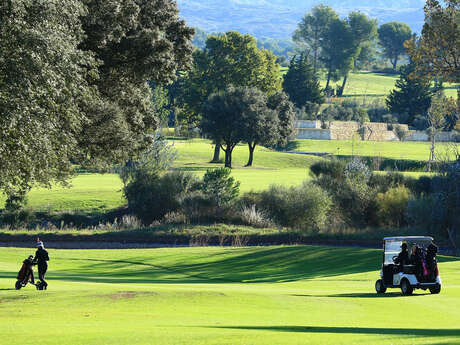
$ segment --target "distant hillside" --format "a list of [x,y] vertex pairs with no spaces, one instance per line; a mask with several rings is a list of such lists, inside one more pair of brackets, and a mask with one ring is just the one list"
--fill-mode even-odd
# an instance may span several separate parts
[[249,33],[257,37],[290,38],[302,16],[314,6],[321,3],[331,6],[340,14],[344,16],[350,11],[359,10],[378,20],[382,23],[390,21],[400,21],[408,23],[414,31],[420,32],[424,19],[423,8],[425,0],[376,0],[372,1],[366,0],[327,0],[321,1],[307,0],[203,0],[177,0],[181,12],[181,16],[186,19],[189,25],[198,27],[208,32],[224,32],[230,30],[235,30],[245,33]]

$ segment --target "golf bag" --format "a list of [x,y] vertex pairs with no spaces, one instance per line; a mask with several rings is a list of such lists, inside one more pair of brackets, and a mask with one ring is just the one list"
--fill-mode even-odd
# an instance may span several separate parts
[[29,282],[33,284],[34,284],[34,275],[32,265],[33,267],[33,256],[29,256],[29,258],[23,261],[22,267],[18,273],[16,282],[15,287],[18,290],[26,286]]

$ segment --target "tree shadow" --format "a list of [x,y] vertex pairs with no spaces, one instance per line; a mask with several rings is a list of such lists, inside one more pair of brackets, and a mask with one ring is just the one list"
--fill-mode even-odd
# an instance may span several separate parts
[[295,246],[295,247],[260,248],[256,250],[246,248],[234,249],[231,256],[217,256],[213,253],[208,259],[204,254],[198,263],[179,263],[175,265],[163,265],[146,262],[145,258],[131,258],[123,260],[68,258],[69,261],[82,262],[79,266],[71,272],[60,272],[49,277],[68,278],[70,274],[79,279],[121,281],[126,282],[130,279],[137,281],[189,283],[195,282],[204,283],[252,283],[285,282],[334,276],[372,271],[379,268],[380,255],[374,250],[370,249],[331,248],[327,247]]
[[248,330],[264,330],[280,332],[307,333],[326,333],[349,334],[374,334],[397,335],[422,336],[434,337],[437,336],[460,336],[460,329],[421,329],[399,328],[377,328],[355,327],[332,327],[310,326],[210,326],[209,328],[229,329]]
[[277,148],[278,150],[289,151],[294,151],[300,148],[300,142],[296,141],[289,141],[286,145],[281,147]]
[[378,294],[374,292],[369,293],[353,293],[331,294],[294,294],[290,296],[299,297],[315,297],[338,298],[374,298],[372,299],[379,298],[385,298],[406,297],[411,297],[422,296],[427,295],[427,293],[423,294],[414,294],[410,296],[404,296],[399,292],[395,292],[382,294]]
[[[68,270],[51,269],[47,277],[51,280],[58,280],[109,283],[161,283],[170,284],[217,283],[271,283],[288,282],[321,278],[326,281],[362,281],[363,277],[342,277],[346,275],[370,272],[379,270],[381,265],[381,251],[374,249],[314,246],[292,246],[285,247],[233,248],[219,252],[201,252],[194,257],[184,260],[176,259],[172,256],[172,261],[161,258],[145,256],[126,256],[126,258],[116,259],[93,257],[89,254],[89,258],[73,257],[66,257],[61,259],[61,263],[72,268]],[[0,278],[12,278],[13,272],[0,272]]]

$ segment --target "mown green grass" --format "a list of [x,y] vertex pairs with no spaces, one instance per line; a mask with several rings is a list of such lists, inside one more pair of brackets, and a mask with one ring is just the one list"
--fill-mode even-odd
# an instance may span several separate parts
[[[298,139],[293,142],[292,146],[294,151],[303,152],[326,152],[335,155],[347,155],[368,156],[406,160],[415,160],[426,161],[429,159],[430,143],[426,142],[404,142],[394,141],[388,142],[352,140],[314,140]],[[441,155],[445,154],[451,144],[437,143],[437,150]]]
[[251,344],[458,344],[460,337],[460,279],[457,273],[460,268],[460,262],[452,258],[441,258],[440,269],[444,284],[441,295],[431,295],[418,290],[414,296],[402,297],[397,289],[378,297],[373,288],[381,258],[380,250],[300,246],[288,247],[224,248],[191,248],[136,250],[50,250],[51,261],[48,276],[49,290],[37,291],[29,286],[20,291],[12,290],[20,261],[33,250],[6,248],[0,249],[0,331],[2,343],[10,345],[45,343],[50,345],[135,344],[226,344],[230,345]]
[[[126,203],[122,194],[122,183],[117,174],[81,174],[71,180],[71,188],[55,186],[51,189],[35,188],[28,194],[28,206],[35,210],[50,211],[74,211],[97,212],[112,209]],[[238,145],[234,151],[232,176],[241,183],[240,189],[242,193],[253,190],[258,191],[265,189],[272,184],[295,185],[299,184],[305,179],[309,178],[309,166],[320,158],[312,156],[294,155],[276,152],[260,147],[256,149],[253,167],[244,167],[248,158],[248,150],[246,145]],[[215,164],[208,163],[212,159],[213,147],[208,140],[195,139],[191,140],[173,140],[171,141],[179,154],[173,168],[192,172],[201,177],[209,168],[223,167],[223,163]],[[0,194],[0,208],[4,206],[5,197]],[[225,157],[223,151],[221,157]]]
[[[28,194],[28,202],[27,206],[34,210],[47,212],[52,211],[66,211],[83,210],[89,212],[103,211],[118,207],[125,203],[122,193],[122,183],[117,174],[80,174],[71,180],[70,188],[57,185],[50,189],[35,187]],[[0,208],[4,206],[5,196],[0,193]]]
[[[382,102],[386,96],[395,88],[395,82],[399,79],[399,75],[382,73],[368,72],[351,72],[349,75],[342,99],[348,98],[352,98],[365,103],[371,102],[381,98]],[[445,89],[444,91],[447,96],[456,98],[457,96],[456,84],[444,84]],[[323,88],[326,84],[326,74],[323,72],[320,76],[320,83]],[[341,87],[342,83],[342,79],[337,82],[331,82],[330,85],[335,88],[336,84]],[[287,72],[287,67],[281,70],[283,73]]]
[[[49,211],[73,211],[96,212],[113,209],[126,203],[122,194],[122,184],[117,174],[81,174],[71,180],[71,188],[56,186],[51,189],[35,188],[28,194],[28,206],[34,210]],[[316,156],[275,152],[262,147],[256,148],[253,167],[245,167],[248,156],[247,145],[238,145],[234,151],[232,176],[241,183],[240,190],[243,192],[263,190],[273,184],[280,184],[290,186],[299,184],[304,180],[310,178],[309,167],[316,161],[323,159]],[[417,142],[379,142],[357,141],[295,140],[291,146],[293,151],[304,152],[327,152],[334,155],[346,155],[373,156],[385,158],[419,160],[426,161],[429,155],[429,144]],[[209,163],[212,157],[213,147],[210,141],[199,139],[170,141],[178,151],[177,160],[174,164],[174,168],[192,172],[201,177],[207,169],[221,167],[222,163],[217,164]],[[3,205],[5,198],[0,194],[0,209]],[[438,144],[442,152],[444,144]]]

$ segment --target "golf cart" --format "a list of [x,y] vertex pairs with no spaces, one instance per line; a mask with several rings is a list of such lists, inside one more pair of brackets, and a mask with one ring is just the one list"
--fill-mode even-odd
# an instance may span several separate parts
[[[418,289],[429,290],[432,294],[436,294],[440,293],[442,284],[436,260],[437,247],[432,243],[433,237],[427,237],[410,236],[406,237],[386,237],[383,241],[383,262],[380,274],[381,279],[377,280],[375,284],[376,293],[384,294],[387,288],[401,288],[402,295],[411,295],[414,289]],[[403,247],[407,247],[410,262],[400,262],[399,254],[401,253]]]

